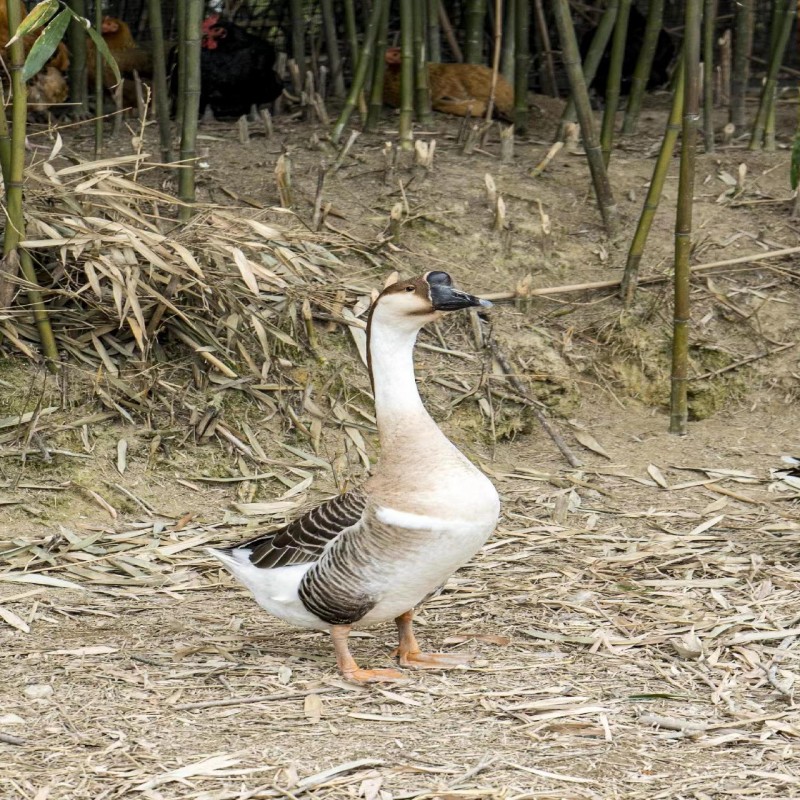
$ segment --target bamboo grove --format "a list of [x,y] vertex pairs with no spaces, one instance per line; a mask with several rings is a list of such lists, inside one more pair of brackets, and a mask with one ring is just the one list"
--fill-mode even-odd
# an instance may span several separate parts
[[[724,137],[745,137],[750,149],[775,150],[775,110],[778,81],[798,9],[794,0],[771,0],[767,20],[756,16],[756,0],[740,0],[724,10],[722,0],[684,0],[678,35],[668,88],[672,95],[671,111],[638,223],[623,229],[608,170],[618,141],[636,134],[643,97],[650,81],[665,17],[665,0],[639,4],[624,0],[580,4],[566,0],[376,0],[358,5],[354,0],[289,0],[286,12],[286,95],[307,116],[314,97],[337,112],[328,129],[328,141],[341,160],[354,139],[344,137],[347,130],[374,132],[394,126],[400,150],[414,149],[415,127],[430,124],[434,104],[429,65],[447,62],[483,65],[492,71],[491,90],[483,117],[468,121],[485,137],[492,125],[513,126],[504,136],[531,136],[530,90],[567,100],[558,132],[536,131],[537,137],[564,137],[577,119],[600,220],[612,242],[627,251],[621,281],[621,301],[626,310],[633,306],[647,239],[676,144],[680,138],[680,188],[675,221],[675,315],[671,431],[686,433],[686,384],[690,309],[688,295],[692,241],[693,158],[698,150],[711,154]],[[70,118],[94,121],[96,155],[102,154],[108,125],[115,136],[122,123],[121,100],[109,114],[104,106],[104,74],[110,69],[119,83],[117,64],[99,33],[104,11],[98,2],[43,0],[22,21],[17,4],[8,2],[9,34],[15,33],[3,55],[11,78],[4,86],[4,113],[0,118],[0,160],[5,188],[5,223],[0,299],[8,307],[17,285],[22,286],[37,327],[47,365],[57,370],[59,360],[48,319],[47,302],[37,279],[37,265],[20,243],[25,237],[23,188],[25,175],[26,81],[42,67],[64,37],[70,48]],[[155,119],[162,168],[177,173],[176,225],[192,219],[201,89],[200,27],[208,10],[203,0],[177,0],[168,18],[160,0],[146,0],[153,51],[153,92],[143,91],[139,116]],[[399,66],[399,114],[389,117],[384,107],[384,89],[390,52]],[[491,121],[500,79],[513,88],[513,106],[500,122]],[[631,19],[645,11],[633,68],[624,68]],[[602,64],[605,75],[600,119],[592,105],[591,86]],[[800,138],[796,139],[790,179],[796,188],[800,171]],[[768,45],[755,53],[753,44],[760,25]],[[26,58],[21,38],[39,35]],[[755,96],[755,79],[759,85],[756,111],[748,110],[747,98]],[[720,108],[727,109],[728,124],[724,131],[718,128]],[[87,82],[87,61],[93,60],[94,85]]]

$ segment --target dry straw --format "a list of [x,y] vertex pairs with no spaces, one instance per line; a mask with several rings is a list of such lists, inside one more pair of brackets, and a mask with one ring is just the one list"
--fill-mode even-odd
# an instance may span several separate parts
[[[265,400],[264,391],[253,387],[270,383],[270,367],[276,354],[304,350],[302,326],[297,324],[297,309],[310,297],[317,307],[329,307],[340,284],[342,263],[334,252],[337,242],[299,227],[290,229],[294,218],[283,213],[283,224],[274,224],[281,210],[241,211],[208,205],[199,208],[191,224],[182,228],[173,223],[176,199],[137,180],[137,172],[147,174],[146,154],[89,162],[56,160],[58,146],[50,158],[33,166],[28,173],[27,194],[29,221],[25,247],[35,255],[59,351],[90,371],[98,372],[129,405],[147,407],[155,396],[170,392],[165,384],[153,380],[147,393],[129,377],[193,352],[212,382],[238,381],[238,388]],[[0,313],[0,332],[8,343],[28,358],[38,360],[36,330],[28,309],[18,304]]]

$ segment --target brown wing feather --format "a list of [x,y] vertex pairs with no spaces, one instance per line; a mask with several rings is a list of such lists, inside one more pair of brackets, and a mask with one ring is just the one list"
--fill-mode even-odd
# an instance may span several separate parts
[[239,546],[240,549],[251,549],[250,560],[255,566],[266,569],[313,562],[319,559],[326,545],[346,529],[358,523],[367,504],[366,496],[359,490],[352,490],[328,500],[277,531],[262,535]]

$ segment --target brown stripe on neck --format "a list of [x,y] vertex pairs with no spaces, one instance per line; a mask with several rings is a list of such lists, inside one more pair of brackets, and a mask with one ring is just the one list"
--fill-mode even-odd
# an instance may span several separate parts
[[367,321],[366,334],[367,363],[369,378],[374,398],[375,392],[375,387],[372,362],[371,343],[372,321],[375,308],[379,299],[378,297],[370,307]]
[[[407,291],[412,286],[417,295],[430,303],[430,288],[423,276],[422,278],[396,282],[386,287],[378,296],[372,304],[369,310],[366,332],[367,338],[367,364],[373,396],[375,392],[375,387],[372,363],[371,340],[372,321],[376,306],[385,295]],[[409,312],[413,314],[429,314],[433,309],[432,308]]]

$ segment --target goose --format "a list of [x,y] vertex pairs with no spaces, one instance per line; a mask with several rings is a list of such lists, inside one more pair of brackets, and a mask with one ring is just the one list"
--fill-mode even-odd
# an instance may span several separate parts
[[782,456],[780,460],[788,466],[782,470],[786,475],[799,478],[800,478],[800,457],[786,456]]
[[771,468],[770,473],[772,478],[777,478],[785,484],[794,489],[800,489],[800,458],[791,456],[782,456],[781,460],[786,466],[776,470]]
[[395,282],[384,289],[370,308],[367,329],[367,359],[374,399],[381,454],[373,473],[363,485],[332,498],[281,528],[228,549],[208,549],[251,593],[260,607],[293,626],[330,632],[338,669],[346,680],[356,683],[401,680],[405,675],[396,669],[360,669],[347,646],[351,630],[395,620],[400,644],[394,653],[401,667],[421,669],[448,669],[470,662],[464,654],[422,652],[413,633],[413,610],[444,584],[448,577],[478,551],[494,531],[501,507],[495,486],[446,437],[422,404],[415,380],[413,350],[420,329],[449,312],[472,307],[489,307],[491,303],[455,288],[447,272],[431,270],[420,277]]

